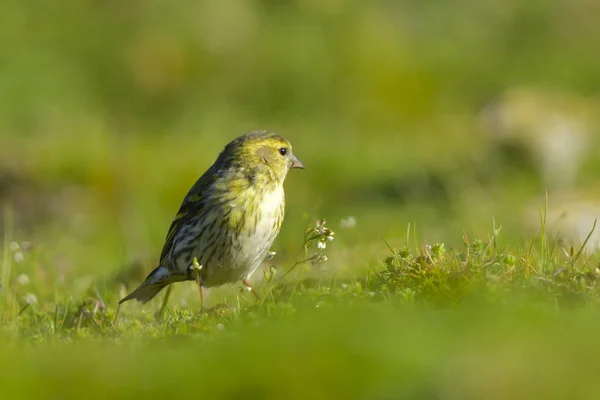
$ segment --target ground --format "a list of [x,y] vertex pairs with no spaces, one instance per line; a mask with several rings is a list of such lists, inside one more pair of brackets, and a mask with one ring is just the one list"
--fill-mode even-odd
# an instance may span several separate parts
[[[5,0],[0,9],[0,187],[0,341],[0,386],[4,398],[129,398],[133,397],[435,399],[598,398],[598,254],[600,232],[593,224],[600,211],[597,177],[600,166],[597,119],[600,60],[596,2],[584,1],[458,0],[453,2],[297,0],[287,2],[231,0],[215,2],[46,2]],[[148,304],[126,303],[117,314],[117,302],[155,267],[167,230],[187,190],[212,163],[225,144],[239,134],[256,129],[270,129],[286,137],[307,169],[291,171],[286,182],[286,218],[272,250],[277,253],[253,278],[259,301],[237,284],[209,291],[203,311],[194,282],[176,284],[164,312],[160,313],[163,294]],[[574,126],[590,126],[589,144],[554,164],[570,147],[542,136],[552,116],[545,104],[554,104]],[[336,234],[323,250],[305,241],[305,235],[322,217]],[[482,123],[482,111],[491,104],[498,107],[491,121],[514,130],[491,129],[504,140],[490,140],[490,127]],[[513,123],[501,110],[513,109],[505,93],[523,93]],[[547,166],[570,165],[569,179],[555,183]],[[565,93],[564,97],[546,99],[547,93]],[[561,150],[541,155],[541,147]]]

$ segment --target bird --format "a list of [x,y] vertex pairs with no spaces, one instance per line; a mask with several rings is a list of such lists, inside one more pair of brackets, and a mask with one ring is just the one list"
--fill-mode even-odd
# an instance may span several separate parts
[[150,301],[163,289],[172,283],[195,280],[199,284],[202,307],[204,302],[202,289],[241,281],[247,289],[256,294],[249,283],[249,279],[266,257],[282,225],[285,208],[285,197],[283,184],[290,169],[305,169],[304,164],[293,154],[290,142],[278,134],[264,130],[256,130],[241,135],[226,145],[210,168],[199,178],[186,195],[168,231],[158,265],[135,290],[119,301],[119,305],[133,299],[144,304]]

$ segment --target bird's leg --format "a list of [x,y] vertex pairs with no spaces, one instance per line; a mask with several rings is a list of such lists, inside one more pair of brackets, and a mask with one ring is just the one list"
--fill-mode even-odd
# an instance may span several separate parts
[[162,318],[163,314],[166,309],[170,295],[172,291],[172,287],[170,284],[167,288],[167,291],[163,299],[163,301],[159,310],[156,316],[158,318]]
[[245,280],[242,280],[243,285],[245,286],[247,290],[251,292],[256,298],[258,300],[260,300],[260,296],[257,293],[252,287],[249,283],[247,279],[243,279]]
[[202,283],[198,282],[200,298],[201,302],[201,312],[205,311],[204,310],[203,290],[203,288]]
[[203,266],[199,264],[198,259],[194,257],[192,265],[190,266],[191,270],[193,270],[195,274],[195,279],[198,285],[201,303],[201,312],[205,311],[204,310],[203,288],[202,280],[200,276],[200,271],[202,270]]
[[203,291],[203,287],[199,272],[199,269],[195,269],[195,277],[196,282],[198,285],[201,303],[201,310],[199,311],[203,312],[204,310],[204,304]]
[[116,325],[117,323],[120,310],[121,304],[119,304],[114,318],[113,324]]

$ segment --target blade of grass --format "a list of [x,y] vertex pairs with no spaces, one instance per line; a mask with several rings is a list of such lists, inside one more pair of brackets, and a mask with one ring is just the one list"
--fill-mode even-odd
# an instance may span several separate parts
[[570,266],[573,267],[583,252],[586,246],[594,232],[597,226],[597,219],[594,219],[594,223],[592,228],[579,250],[571,261]]

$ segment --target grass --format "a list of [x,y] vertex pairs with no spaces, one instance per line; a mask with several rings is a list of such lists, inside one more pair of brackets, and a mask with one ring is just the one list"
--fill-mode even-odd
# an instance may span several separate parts
[[[195,283],[175,284],[168,307],[159,319],[160,298],[144,306],[126,303],[117,319],[117,301],[155,267],[155,260],[173,212],[188,187],[211,162],[224,140],[206,136],[133,136],[118,140],[100,131],[79,145],[65,137],[35,141],[13,137],[4,151],[15,164],[17,193],[4,213],[0,303],[0,336],[5,348],[0,354],[0,385],[11,398],[128,397],[187,397],[201,394],[213,398],[534,398],[565,397],[568,392],[592,399],[598,390],[590,373],[596,363],[594,337],[598,329],[597,255],[564,245],[547,228],[552,197],[536,209],[537,233],[523,229],[522,208],[537,191],[537,184],[519,171],[500,182],[477,183],[482,148],[463,148],[456,136],[383,137],[372,143],[359,134],[345,139],[295,127],[290,132],[309,132],[291,139],[307,170],[291,174],[286,184],[287,216],[274,250],[278,252],[256,284],[260,302],[238,285],[211,290],[206,299],[208,309],[202,313]],[[316,247],[323,237],[310,230],[321,215],[336,233],[323,250]],[[340,220],[352,215],[356,221],[354,229],[343,229]]]
[[[500,155],[483,131],[478,115],[483,104],[511,87],[554,87],[578,94],[565,105],[574,110],[597,107],[600,32],[595,2],[526,2],[519,0],[434,2],[338,1],[170,2],[168,8],[154,1],[117,4],[63,1],[53,4],[7,0],[1,5],[0,48],[7,49],[0,76],[0,231],[2,243],[0,262],[0,393],[2,398],[214,398],[501,399],[598,398],[599,264],[595,218],[600,147],[591,144],[572,193],[551,192],[545,200],[536,148]],[[286,183],[286,221],[273,249],[278,252],[257,278],[258,301],[238,285],[210,290],[202,313],[195,283],[175,284],[166,310],[160,315],[161,297],[144,306],[126,303],[117,319],[117,301],[153,270],[167,228],[184,194],[230,138],[252,129],[271,129],[287,137],[307,169],[290,175]],[[320,233],[307,249],[314,223],[324,216],[336,239],[319,249]],[[530,131],[546,125],[553,112],[536,117],[534,106]],[[577,201],[559,204],[563,194],[573,194]]]
[[[5,348],[1,355],[0,385],[11,398],[107,398],[156,397],[183,398],[200,395],[212,398],[486,398],[595,398],[600,391],[592,372],[599,362],[596,340],[600,325],[597,260],[578,249],[563,249],[543,232],[527,246],[499,247],[500,226],[486,240],[470,238],[465,232],[458,247],[447,247],[443,242],[416,246],[410,225],[403,246],[390,245],[366,271],[343,274],[325,268],[326,252],[335,249],[337,242],[324,239],[332,233],[323,225],[305,231],[303,251],[288,273],[267,268],[259,286],[260,301],[236,288],[225,289],[209,297],[209,309],[199,312],[195,285],[181,285],[164,315],[158,317],[159,303],[125,306],[115,320],[120,284],[135,285],[133,279],[109,277],[91,282],[75,274],[63,276],[64,285],[52,283],[57,279],[42,267],[43,253],[12,243],[9,232],[5,235],[1,325],[0,332]],[[15,277],[16,270],[28,270],[31,278]]]

